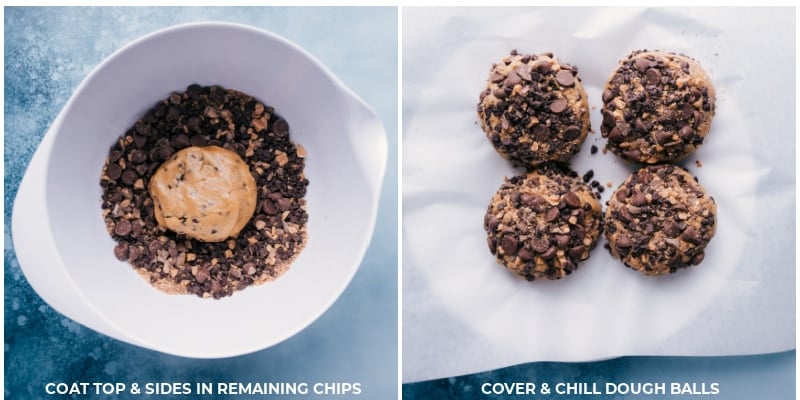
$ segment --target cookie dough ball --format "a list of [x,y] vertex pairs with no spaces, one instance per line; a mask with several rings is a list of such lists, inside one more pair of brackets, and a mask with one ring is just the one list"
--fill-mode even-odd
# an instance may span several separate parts
[[575,270],[582,261],[588,258],[598,239],[602,223],[601,206],[591,189],[574,174],[554,166],[546,165],[527,174],[506,179],[493,197],[484,218],[484,227],[488,234],[488,247],[498,262],[514,273],[530,281],[538,279],[560,279]]
[[602,97],[604,105],[602,110],[603,120],[601,128],[602,136],[607,138],[607,147],[618,156],[637,163],[651,164],[679,161],[700,147],[708,133],[715,110],[715,91],[709,78],[697,62],[687,56],[659,51],[638,50],[632,53],[620,63],[607,82]]
[[510,56],[493,65],[477,108],[480,122],[489,140],[500,155],[522,166],[535,166],[548,161],[566,162],[578,151],[590,128],[587,95],[577,75],[577,68],[554,59],[552,53],[536,55],[522,54],[512,51]]
[[218,242],[237,235],[249,221],[256,208],[257,190],[256,183],[244,161],[235,152],[216,146],[198,147],[192,146],[177,152],[159,167],[150,180],[149,189],[153,201],[156,220],[161,226],[204,242]]
[[675,165],[656,165],[642,168],[627,178],[611,197],[605,215],[604,234],[608,241],[611,254],[622,261],[625,265],[646,275],[659,275],[672,273],[682,268],[701,263],[705,255],[705,248],[715,233],[716,225],[716,203],[688,172]]

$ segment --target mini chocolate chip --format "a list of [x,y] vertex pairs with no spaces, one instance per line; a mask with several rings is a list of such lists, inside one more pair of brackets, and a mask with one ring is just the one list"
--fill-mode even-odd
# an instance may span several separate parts
[[114,253],[116,258],[120,261],[126,261],[128,258],[129,251],[128,246],[128,244],[123,242],[116,245],[114,249]]
[[671,238],[673,238],[677,237],[680,232],[679,226],[676,222],[669,220],[667,220],[664,224],[662,229],[665,235]]
[[573,192],[569,192],[565,194],[563,198],[566,205],[572,208],[579,208],[581,205],[581,200],[579,196],[575,193]]
[[650,61],[641,57],[638,57],[634,59],[634,65],[636,69],[640,72],[645,72],[650,66]]
[[562,86],[568,87],[573,85],[575,80],[571,72],[567,70],[560,70],[556,75],[556,81]]
[[694,138],[695,134],[695,132],[693,128],[688,125],[685,125],[679,130],[678,135],[685,141],[690,141]]
[[596,154],[598,151],[598,147],[596,145],[592,145],[590,148],[590,154]]
[[602,97],[602,101],[605,103],[607,103],[613,100],[614,96],[613,92],[611,90],[607,89],[603,91]]
[[555,207],[553,207],[548,210],[545,214],[544,218],[545,222],[551,222],[555,220],[559,217],[560,213],[560,211]]
[[564,138],[569,141],[574,140],[580,137],[581,132],[580,128],[574,125],[571,125],[566,128],[564,132]]
[[657,69],[651,68],[647,70],[646,75],[646,83],[651,86],[655,86],[659,84],[661,79],[661,74]]
[[531,245],[532,249],[538,253],[543,253],[547,251],[549,247],[549,245],[546,240],[539,238],[535,238],[531,240]]
[[106,168],[106,175],[110,180],[115,181],[120,178],[122,171],[120,167],[116,164],[109,164]]
[[550,110],[555,113],[560,113],[566,110],[568,105],[567,100],[563,98],[559,98],[554,101],[550,104]]
[[579,246],[573,247],[568,250],[568,254],[573,260],[578,261],[585,260],[583,259],[588,258],[588,254],[585,258],[584,255],[586,249],[584,246],[580,245]]
[[569,235],[559,234],[554,236],[556,243],[556,244],[559,248],[564,249],[568,246],[570,239]]
[[692,258],[691,263],[693,265],[698,265],[704,260],[705,254],[704,252],[701,252],[697,254]]
[[124,184],[129,185],[133,185],[138,177],[137,173],[132,169],[129,168],[122,172],[121,179]]
[[518,243],[516,239],[510,236],[504,236],[501,240],[501,246],[503,250],[505,255],[513,256],[517,254],[518,248],[517,250]]
[[199,284],[203,284],[205,281],[209,279],[210,275],[208,269],[208,267],[204,266],[200,266],[197,270],[195,274],[195,278],[196,280]]
[[532,130],[533,136],[536,140],[541,141],[546,141],[550,136],[549,131],[547,127],[541,124],[537,124]]
[[196,146],[200,147],[206,145],[207,141],[205,137],[201,135],[195,135],[191,137],[190,138],[190,143],[192,146]]
[[593,177],[594,175],[594,171],[590,169],[582,176],[582,179],[584,183],[588,183]]
[[694,244],[698,244],[702,241],[696,229],[692,226],[688,226],[681,235],[681,239],[687,242]]
[[127,219],[123,219],[118,221],[117,221],[114,228],[114,233],[115,233],[120,236],[124,236],[128,235],[131,231],[131,223]]
[[619,249],[624,249],[629,248],[632,246],[632,242],[630,238],[628,236],[622,235],[618,235],[615,242],[615,246]]
[[521,248],[517,254],[521,260],[525,261],[529,261],[533,260],[534,256],[534,254],[530,249],[526,248]]

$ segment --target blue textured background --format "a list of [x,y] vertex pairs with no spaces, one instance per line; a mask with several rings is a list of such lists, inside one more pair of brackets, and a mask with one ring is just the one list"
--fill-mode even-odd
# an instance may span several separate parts
[[[44,384],[48,382],[313,382],[321,381],[361,382],[363,398],[385,399],[397,397],[397,61],[397,9],[388,8],[5,8],[5,202],[4,305],[5,399],[45,399]],[[325,314],[301,333],[272,348],[240,357],[215,360],[198,360],[169,356],[116,341],[84,327],[55,312],[36,295],[22,275],[10,238],[10,223],[13,200],[26,167],[48,127],[82,79],[103,59],[125,44],[145,34],[170,25],[201,20],[231,21],[251,25],[280,34],[309,51],[373,108],[384,123],[390,143],[389,159],[375,233],[362,265],[347,290]]]

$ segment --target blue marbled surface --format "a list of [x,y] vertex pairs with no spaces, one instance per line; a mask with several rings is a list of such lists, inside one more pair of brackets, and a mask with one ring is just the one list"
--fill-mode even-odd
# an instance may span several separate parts
[[[196,8],[29,8],[5,7],[5,134],[4,307],[5,399],[45,399],[44,384],[52,382],[360,382],[362,390],[360,398],[396,398],[398,385],[397,356],[397,8]],[[280,34],[309,51],[373,108],[382,120],[388,136],[390,152],[375,233],[360,269],[343,295],[323,316],[295,337],[268,349],[240,357],[212,360],[198,360],[170,356],[116,341],[82,326],[50,309],[29,286],[20,270],[11,241],[10,225],[12,205],[22,176],[43,135],[82,79],[102,60],[123,45],[147,33],[174,24],[205,20],[227,21],[247,24]]]

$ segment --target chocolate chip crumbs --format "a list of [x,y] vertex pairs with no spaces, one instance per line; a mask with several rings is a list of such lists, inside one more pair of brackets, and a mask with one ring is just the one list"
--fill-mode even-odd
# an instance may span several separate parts
[[594,248],[602,226],[602,216],[600,204],[591,190],[576,173],[554,164],[546,164],[525,175],[520,175],[505,180],[493,197],[484,218],[484,228],[488,234],[487,243],[492,254],[496,256],[498,262],[514,273],[528,280],[543,279],[559,279],[572,273],[582,261],[589,257],[590,250]]
[[[246,94],[217,86],[201,86],[193,83],[183,93],[173,93],[167,98],[158,102],[124,133],[110,149],[101,178],[103,216],[109,233],[117,243],[113,253],[119,260],[128,262],[156,288],[171,293],[191,293],[201,297],[221,298],[249,286],[273,280],[285,272],[307,242],[307,216],[305,197],[308,181],[304,175],[305,149],[290,142],[288,123],[275,113],[274,109]],[[258,186],[257,207],[252,219],[236,238],[216,243],[202,242],[160,227],[154,217],[153,203],[145,184],[160,165],[179,150],[191,146],[213,146],[222,147],[237,153],[249,166]]]

